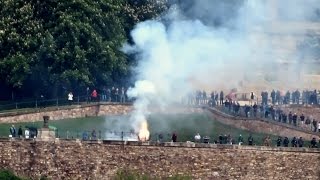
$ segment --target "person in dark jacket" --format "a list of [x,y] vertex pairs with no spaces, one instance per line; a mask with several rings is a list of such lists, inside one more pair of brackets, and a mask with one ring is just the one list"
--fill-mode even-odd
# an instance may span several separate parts
[[293,122],[294,126],[297,126],[297,119],[298,117],[296,113],[294,113],[294,115],[292,117]]
[[248,145],[251,146],[253,145],[253,140],[254,142],[252,135],[250,133],[250,136],[248,138]]
[[313,126],[313,131],[316,132],[317,132],[317,125],[318,123],[314,118],[312,122]]
[[23,131],[21,126],[19,126],[18,133],[18,137],[21,138],[22,138],[23,134]]
[[177,142],[177,135],[178,134],[174,133],[172,135],[172,142]]
[[276,94],[275,90],[272,90],[271,94],[272,104],[275,105],[276,99]]
[[297,141],[296,137],[292,137],[294,138],[291,140],[291,143],[292,147],[297,147]]
[[304,114],[301,114],[300,118],[301,124],[304,124],[305,117]]
[[13,124],[10,128],[10,133],[12,137],[16,137],[16,129]]
[[277,140],[277,146],[280,147],[282,143],[282,138],[279,136]]
[[238,140],[238,144],[241,145],[243,144],[243,138],[241,134],[240,133]]
[[220,105],[224,104],[223,103],[224,98],[224,94],[222,90],[220,93]]
[[311,148],[317,148],[317,145],[316,138],[313,138],[310,143],[311,143]]
[[288,137],[285,137],[283,141],[283,145],[284,147],[288,147],[289,143],[289,141]]
[[223,144],[223,137],[220,133],[219,138],[219,144]]
[[304,146],[304,142],[301,136],[298,141],[298,147],[303,147]]
[[292,112],[289,112],[288,118],[289,120],[289,124],[292,124],[293,117]]

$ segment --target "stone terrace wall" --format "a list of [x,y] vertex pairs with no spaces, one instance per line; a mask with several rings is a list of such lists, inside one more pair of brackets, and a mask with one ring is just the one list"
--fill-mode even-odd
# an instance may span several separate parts
[[99,180],[112,178],[119,169],[134,170],[156,177],[166,177],[179,174],[190,175],[195,179],[242,179],[246,180],[257,179],[297,179],[320,180],[320,150],[314,149],[252,147],[242,146],[199,144],[175,144],[171,143],[160,145],[141,144],[137,142],[126,145],[121,145],[115,142],[86,142],[64,141],[48,142],[26,141],[12,141],[2,140],[0,143],[0,167],[10,169],[19,175],[31,177],[38,179],[42,174],[52,179],[95,179]]
[[38,109],[37,112],[32,111],[30,112],[19,112],[0,114],[0,123],[10,123],[25,122],[38,121],[42,121],[44,115],[50,116],[50,120],[58,120],[70,118],[75,118],[92,116],[109,115],[119,115],[126,114],[132,110],[132,106],[129,104],[91,104],[87,105],[78,105],[59,108]]
[[290,125],[273,121],[266,120],[260,119],[251,119],[240,117],[231,116],[221,112],[213,108],[207,108],[211,113],[210,112],[211,117],[222,123],[233,126],[234,127],[251,131],[261,133],[271,134],[278,135],[283,137],[287,136],[288,137],[302,137],[305,139],[309,140],[313,138],[314,137],[320,137],[320,133],[316,133],[309,131]]
[[[50,116],[50,120],[58,120],[72,118],[76,118],[92,116],[117,115],[122,115],[127,114],[133,110],[132,104],[127,104],[105,103],[95,103],[97,104],[77,105],[61,107],[51,107],[44,109],[38,109],[30,110],[27,112],[16,112],[4,113],[0,114],[0,123],[9,123],[26,122],[39,121],[43,121],[43,116]],[[152,108],[151,111],[153,112],[172,113],[199,113],[203,112],[203,108],[184,107],[174,106],[176,107],[171,107],[167,111],[163,112],[158,108]]]

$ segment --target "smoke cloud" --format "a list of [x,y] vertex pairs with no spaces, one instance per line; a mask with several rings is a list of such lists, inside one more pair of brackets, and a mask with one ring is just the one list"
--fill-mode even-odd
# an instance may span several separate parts
[[139,62],[137,68],[138,80],[133,88],[128,91],[129,96],[137,98],[133,115],[134,123],[139,124],[141,120],[145,119],[150,105],[157,105],[164,109],[169,105],[181,101],[181,97],[192,91],[199,89],[206,91],[236,88],[240,91],[247,92],[277,88],[285,90],[292,88],[300,88],[300,90],[306,86],[304,80],[298,75],[308,70],[307,66],[301,69],[301,52],[297,47],[298,43],[303,40],[306,34],[320,29],[315,21],[318,17],[320,3],[316,0],[283,0],[279,1],[275,0],[232,0],[228,1],[214,0],[185,0],[180,3],[172,5],[169,11],[164,14],[162,18],[139,23],[131,33],[134,43],[133,45],[125,45],[124,49],[125,53],[134,53]]

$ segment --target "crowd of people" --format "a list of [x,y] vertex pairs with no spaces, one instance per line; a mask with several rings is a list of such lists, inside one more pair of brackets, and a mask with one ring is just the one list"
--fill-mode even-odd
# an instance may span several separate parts
[[[270,92],[270,96],[271,104],[275,105],[288,104],[310,104],[318,105],[319,101],[318,100],[318,94],[317,90],[309,91],[311,90],[306,90],[302,91],[302,93],[298,90],[290,92],[291,91],[286,91],[285,93],[278,90],[277,91],[273,90]],[[262,93],[261,91],[261,97],[262,105],[267,105],[269,100],[267,91],[263,91]]]
[[[249,137],[245,140],[241,133],[237,139],[233,138],[230,134],[228,135],[224,135],[220,134],[217,138],[210,141],[210,136],[202,136],[198,132],[194,137],[194,143],[210,143],[217,144],[240,145],[246,145],[251,146],[256,145],[256,141],[250,133]],[[320,145],[320,139],[318,143],[315,137],[310,142],[308,146],[302,137],[298,138],[294,137],[291,140],[287,137],[281,138],[283,137],[279,137],[275,140],[272,140],[269,135],[260,140],[262,141],[264,146],[270,146],[275,145],[279,147],[281,146],[286,147],[303,147],[318,148]],[[32,138],[37,138],[37,129],[32,127],[26,127],[24,131],[21,125],[17,131],[13,124],[10,128],[10,133],[9,138],[23,138],[27,139]],[[90,132],[85,130],[82,134],[82,140],[86,141],[87,140],[94,140],[103,139],[101,130],[97,131],[94,129]],[[112,138],[119,137],[115,139],[124,139],[124,136],[128,136],[128,133],[120,132],[118,133],[112,132]],[[163,142],[167,141],[162,133],[157,133],[157,142]],[[173,142],[179,142],[177,133],[173,131],[170,141]],[[73,138],[67,130],[66,139]],[[135,132],[129,132],[131,138],[133,133]]]
[[221,105],[228,101],[228,102],[233,101],[236,99],[247,100],[251,102],[260,102],[256,104],[266,105],[270,104],[274,105],[291,104],[302,104],[319,105],[318,94],[320,93],[316,90],[311,91],[309,90],[305,90],[301,92],[299,90],[291,91],[286,91],[286,92],[278,90],[272,90],[269,97],[269,91],[262,91],[259,96],[251,92],[248,98],[245,92],[241,97],[237,97],[236,89],[232,89],[230,93],[226,94],[222,91],[218,92],[213,90],[209,96],[208,96],[206,91],[197,90],[197,91],[189,93],[187,97],[187,103],[190,105],[194,105],[209,104],[213,106],[216,105]]
[[[311,115],[304,115],[303,113],[299,114],[295,112],[288,112],[282,108],[282,105],[291,104],[311,104],[318,105],[318,96],[317,90],[312,91],[306,90],[301,93],[299,90],[283,93],[278,90],[272,90],[269,98],[269,93],[266,91],[261,92],[260,98],[252,92],[250,93],[249,98],[245,95],[241,97],[237,97],[236,90],[232,90],[229,94],[225,95],[224,91],[216,92],[213,91],[209,97],[207,97],[207,92],[199,90],[195,92],[188,95],[188,99],[187,101],[188,105],[208,105],[213,107],[216,106],[223,107],[223,111],[224,110],[236,116],[253,117],[257,117],[262,118],[271,119],[278,122],[290,124],[294,126],[299,126],[305,129],[311,130],[315,132],[320,132],[320,123]],[[244,105],[240,105],[238,99],[248,101],[248,103]]]
[[240,106],[241,105],[237,102],[233,103],[234,102],[225,102],[223,108],[224,110],[233,115],[238,116],[243,116],[249,118],[253,117],[254,118],[261,118],[268,119],[276,121],[283,123],[286,123],[294,126],[298,126],[315,132],[320,132],[320,123],[314,118],[310,115],[307,116],[302,113],[300,114],[295,113],[291,112],[287,112],[280,107],[281,106],[276,107],[272,105],[257,105],[255,102],[253,106],[248,105]]
[[[228,135],[224,135],[220,134],[217,138],[210,141],[210,137],[208,136],[201,136],[200,133],[196,133],[194,137],[194,142],[197,143],[211,143],[216,144],[237,145],[245,145],[252,146],[257,144],[258,140],[254,139],[253,135],[251,133],[246,140],[244,137],[240,134],[238,138],[237,139],[233,138],[230,134]],[[294,138],[290,139],[287,137],[280,137],[280,136],[276,139],[272,140],[270,136],[266,135],[261,141],[263,146],[267,146],[288,147],[303,147],[318,148],[320,145],[320,139],[318,143],[316,139],[317,138],[312,138],[309,142],[309,144],[305,142],[305,141],[302,137],[296,138],[298,137],[292,137]],[[178,137],[176,132],[173,132],[171,136],[171,142],[178,142]],[[163,134],[159,133],[157,141],[160,142],[164,142],[164,139]]]
[[[119,88],[113,87],[111,88],[103,87],[101,91],[99,93],[97,89],[92,89],[92,90],[88,87],[87,86],[86,91],[85,99],[87,103],[92,102],[100,102],[98,101],[107,102],[113,102],[124,103],[129,101],[129,99],[127,95],[127,89],[123,87]],[[74,100],[74,96],[72,92],[70,91],[67,96],[67,97],[69,104],[72,104]]]
[[[224,135],[220,134],[218,138],[218,140],[214,140],[213,143],[218,144],[228,144],[232,145],[236,144],[241,145],[246,144],[250,146],[255,145],[256,143],[252,135],[250,134],[245,143],[245,141],[242,135],[240,134],[237,140],[233,139],[231,135]],[[283,138],[279,136],[275,142],[275,145],[279,147],[281,146],[286,147],[305,147],[305,143],[302,137],[298,138],[294,137],[290,140],[287,136]],[[264,146],[271,146],[274,144],[272,138],[271,140],[270,136],[265,136],[262,140]],[[318,143],[320,144],[320,141],[317,143],[316,137],[311,139],[309,147],[312,148],[318,148]],[[201,137],[199,133],[198,132],[195,136],[195,142],[201,142]],[[206,135],[204,139],[203,137],[203,143],[208,143],[207,139],[209,138]]]
[[12,125],[9,130],[10,132],[10,133],[9,137],[14,138],[27,138],[25,139],[33,138],[37,137],[38,131],[36,127],[26,126],[24,130],[23,130],[22,126],[19,126],[18,131],[14,125]]

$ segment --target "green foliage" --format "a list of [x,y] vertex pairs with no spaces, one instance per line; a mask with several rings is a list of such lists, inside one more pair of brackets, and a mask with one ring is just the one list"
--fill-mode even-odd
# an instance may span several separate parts
[[151,178],[146,175],[142,175],[134,171],[126,170],[118,170],[115,177],[112,179],[117,180],[147,180]]
[[41,180],[48,180],[50,179],[45,176],[41,176],[40,179]]
[[174,180],[190,180],[192,179],[191,176],[178,175],[170,176],[172,177],[161,178],[157,178],[147,175],[141,174],[135,171],[131,170],[123,169],[121,169],[117,171],[116,176],[112,179],[117,180],[155,180],[159,179]]
[[187,175],[174,175],[174,176],[166,178],[168,180],[192,180],[192,177]]
[[6,170],[0,170],[0,179],[3,180],[23,180],[23,179],[15,175],[12,171]]
[[119,81],[127,76],[130,68],[128,59],[120,50],[123,44],[128,40],[130,31],[137,22],[156,17],[164,10],[164,1],[157,1],[149,0],[145,1],[131,0],[72,0],[68,1],[56,0],[45,0],[47,1],[35,0],[26,1],[20,0],[1,0],[0,16],[0,85],[5,82],[8,85],[15,88],[22,88],[30,90],[36,94],[46,92],[53,96],[58,94],[61,88],[74,90],[80,87],[104,85],[114,83],[121,83]]

